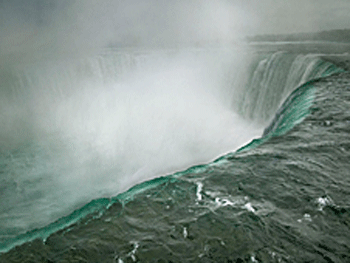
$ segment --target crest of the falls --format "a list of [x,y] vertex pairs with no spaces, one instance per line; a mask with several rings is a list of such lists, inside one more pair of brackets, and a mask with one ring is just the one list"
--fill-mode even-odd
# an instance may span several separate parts
[[1,84],[2,98],[0,120],[4,124],[0,129],[2,149],[2,162],[4,193],[1,203],[2,213],[7,215],[0,219],[4,236],[11,236],[45,225],[70,212],[93,199],[105,196],[113,196],[142,181],[183,169],[194,164],[210,161],[222,154],[234,150],[261,133],[263,128],[245,120],[234,111],[231,106],[234,84],[240,74],[244,56],[234,49],[207,49],[165,50],[107,50],[93,57],[76,59],[39,62],[7,69],[7,80]]
[[[268,54],[258,54],[222,48],[206,49],[164,50],[151,51],[139,50],[108,50],[94,57],[39,63],[10,68],[2,72],[6,80],[1,83],[2,99],[0,120],[4,124],[0,129],[2,140],[1,165],[2,173],[1,226],[1,239],[5,241],[31,230],[45,226],[96,198],[113,196],[140,182],[186,168],[194,164],[207,162],[223,154],[233,151],[262,133],[266,121],[273,118],[284,98],[305,81],[338,72],[340,69],[314,55],[296,55],[284,52]],[[301,92],[305,98],[301,101],[292,101],[293,111],[282,112],[269,129],[288,130],[308,112],[311,89]],[[305,108],[301,113],[296,106],[305,104]],[[280,123],[288,125],[280,129]]]

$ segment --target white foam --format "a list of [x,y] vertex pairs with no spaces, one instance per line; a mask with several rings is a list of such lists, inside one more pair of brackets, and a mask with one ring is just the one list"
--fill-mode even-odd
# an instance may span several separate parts
[[189,237],[188,236],[188,231],[186,227],[184,227],[183,232],[184,239],[185,238]]
[[250,202],[249,202],[245,204],[244,207],[244,208],[253,213],[255,213],[255,210]]
[[325,208],[323,207],[329,206],[333,206],[334,204],[333,200],[328,196],[323,196],[325,197],[319,197],[316,201],[316,202],[318,206],[318,210],[321,211]]
[[203,184],[200,182],[198,182],[197,185],[197,190],[196,192],[197,200],[200,201],[202,200],[202,195],[201,193],[203,188]]

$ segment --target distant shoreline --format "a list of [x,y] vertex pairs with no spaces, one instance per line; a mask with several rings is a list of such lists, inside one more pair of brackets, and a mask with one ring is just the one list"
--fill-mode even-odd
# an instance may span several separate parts
[[267,34],[261,35],[247,36],[246,39],[249,42],[286,42],[317,41],[322,41],[350,43],[350,29],[340,29],[338,30],[332,30],[316,32],[304,33],[282,34]]

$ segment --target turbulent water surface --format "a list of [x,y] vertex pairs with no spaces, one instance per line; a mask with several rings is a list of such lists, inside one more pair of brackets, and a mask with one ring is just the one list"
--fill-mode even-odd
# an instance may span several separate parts
[[[39,63],[3,69],[3,95],[1,121],[7,126],[0,130],[2,149],[0,160],[1,187],[0,236],[0,262],[345,262],[350,261],[350,205],[347,199],[350,193],[349,165],[350,143],[350,76],[347,70],[348,61],[347,46],[329,43],[287,44],[282,45],[266,44],[247,47],[167,50],[106,50],[96,57]],[[184,169],[199,162],[204,164]]]

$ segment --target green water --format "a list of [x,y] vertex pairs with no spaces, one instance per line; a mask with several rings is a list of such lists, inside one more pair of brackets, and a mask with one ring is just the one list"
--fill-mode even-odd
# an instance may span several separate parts
[[43,228],[20,235],[2,244],[2,251],[17,245],[24,244],[0,255],[1,262],[346,262],[350,260],[350,216],[349,203],[346,197],[350,194],[349,164],[350,146],[349,136],[350,126],[350,74],[345,72],[307,82],[290,94],[265,130],[264,135],[236,152],[228,154],[211,163],[192,167],[188,170],[142,183],[115,197],[94,200],[73,213]]
[[38,239],[1,256],[4,261],[30,254],[30,260],[48,259],[52,262],[77,262],[81,261],[94,262],[155,262],[346,262],[350,259],[349,246],[350,228],[349,202],[346,197],[350,194],[349,164],[350,142],[348,137],[350,116],[347,110],[350,97],[350,79],[348,73],[331,77],[313,83],[316,98],[310,109],[311,113],[303,121],[283,135],[272,137],[257,147],[229,156],[216,165],[209,165],[186,172],[176,179],[162,179],[148,183],[154,186],[139,192],[136,187],[134,194],[129,193],[127,201],[124,194],[115,199],[112,205],[102,213],[94,213],[66,229],[56,232],[43,242]]

